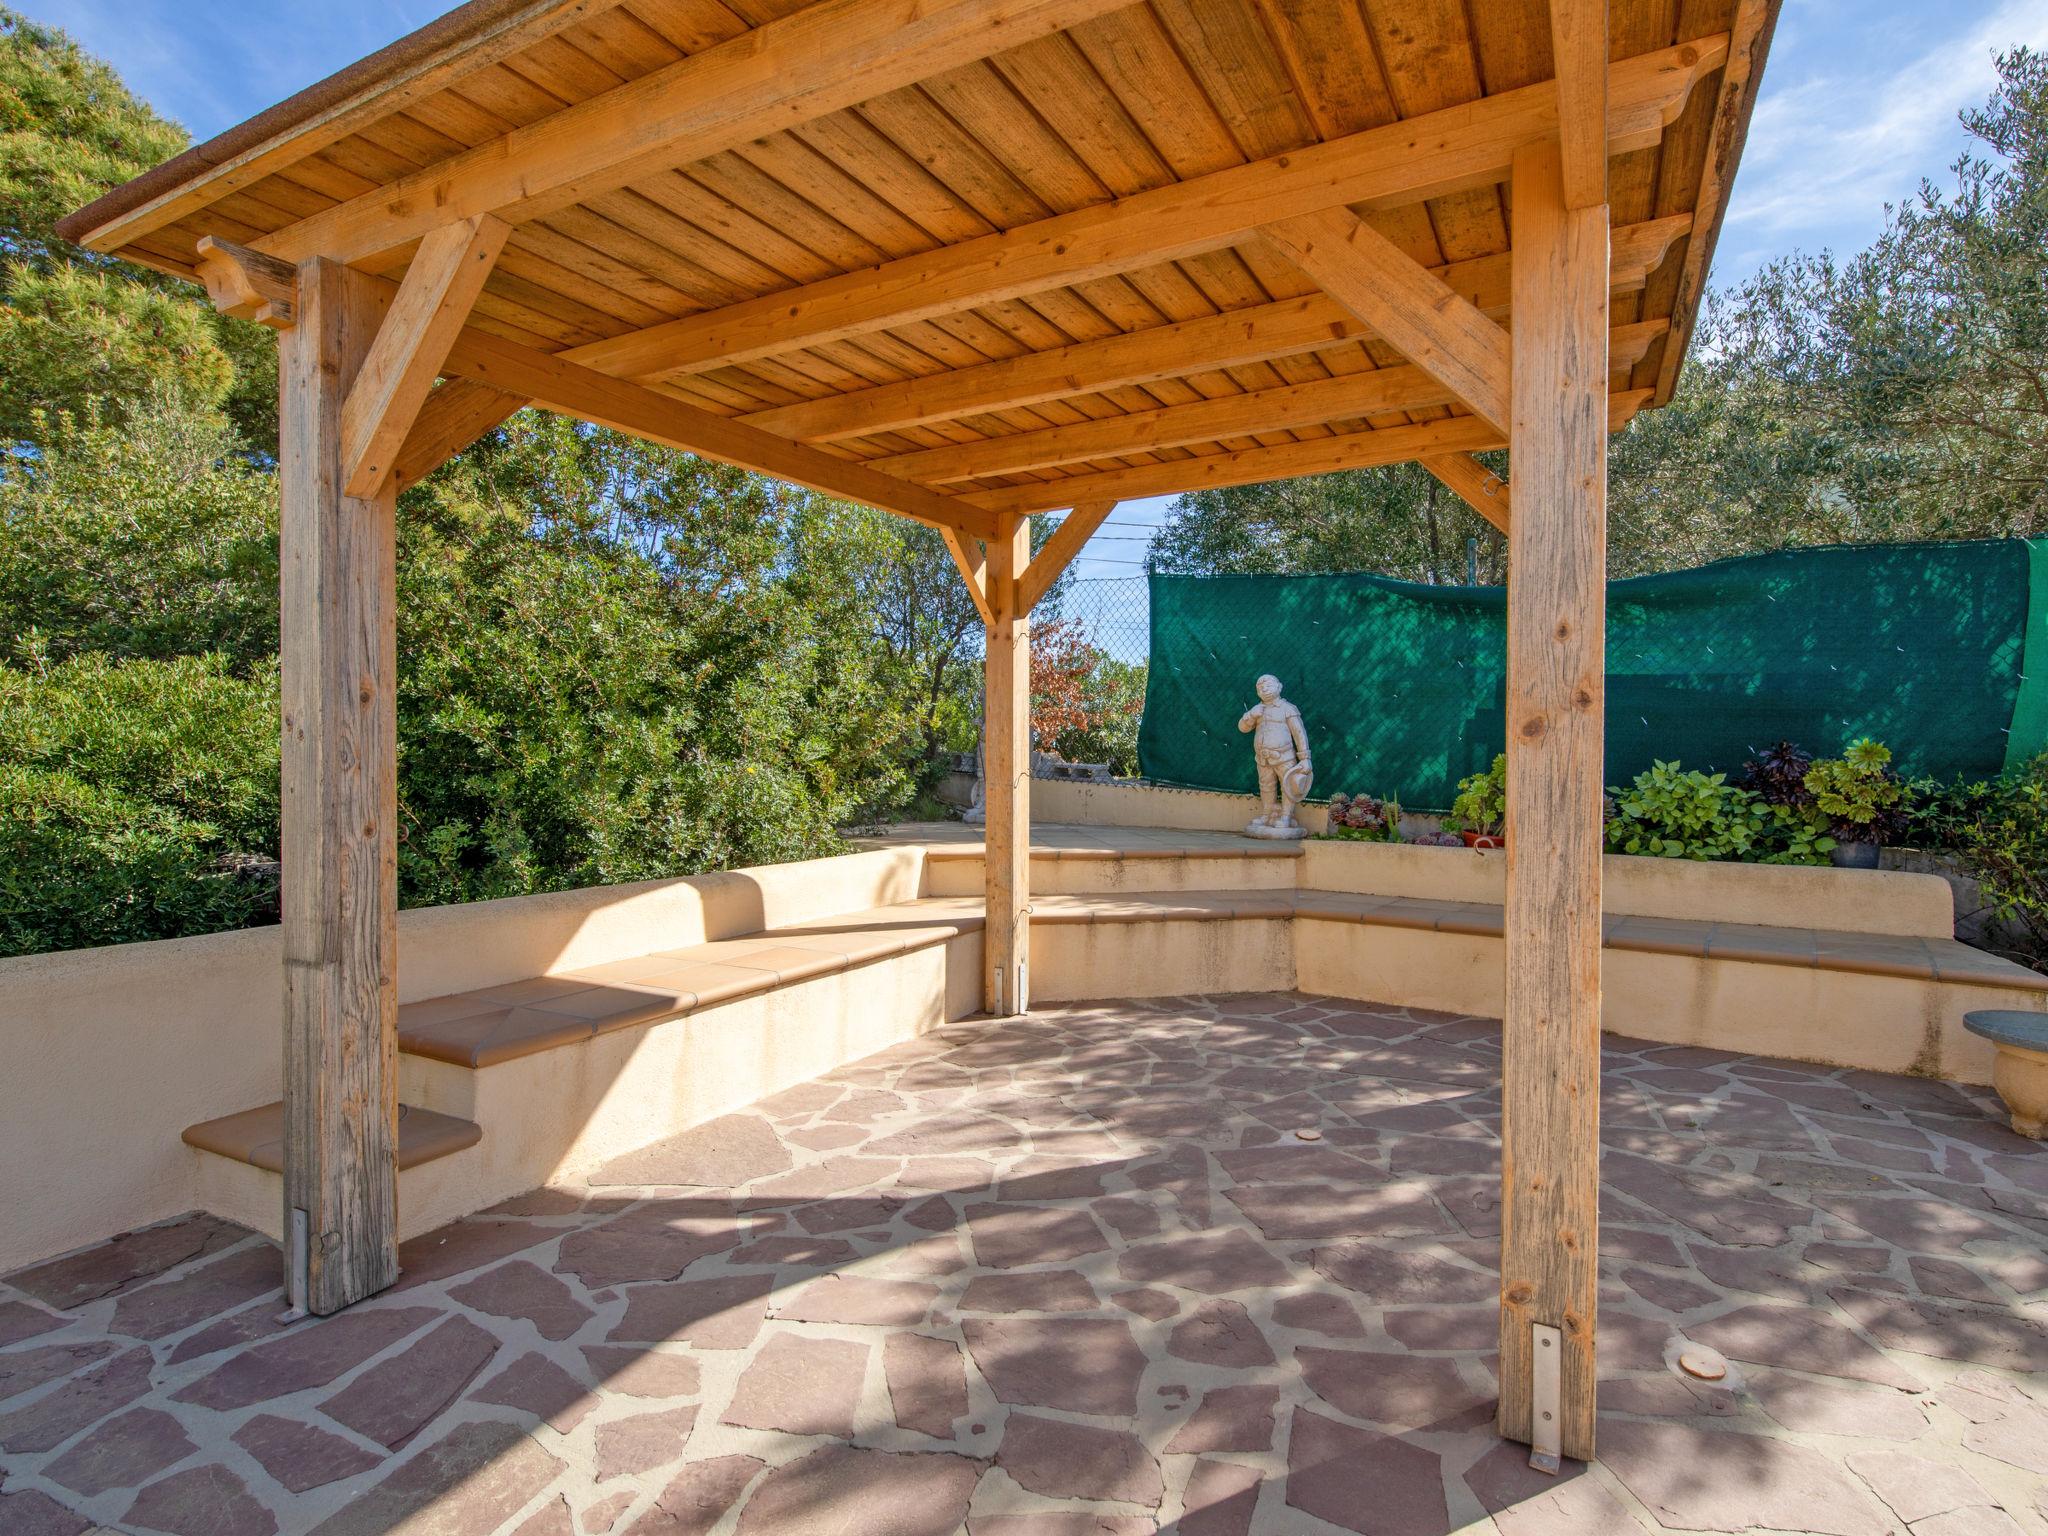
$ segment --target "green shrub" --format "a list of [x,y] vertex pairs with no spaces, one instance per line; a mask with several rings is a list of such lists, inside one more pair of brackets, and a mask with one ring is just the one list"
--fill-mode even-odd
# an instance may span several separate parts
[[1984,899],[2005,926],[2023,936],[2026,944],[2017,957],[2039,970],[2048,971],[2048,752],[1997,780],[1947,784],[1920,782],[1910,787],[1914,805],[1912,825],[1914,846],[1955,853],[1978,882]]
[[1890,765],[1892,754],[1883,744],[1866,737],[1853,742],[1841,758],[1816,761],[1803,778],[1819,812],[1829,819],[1836,840],[1886,844],[1897,841],[1905,826],[1904,787]]
[[278,732],[275,673],[238,678],[219,657],[117,662],[91,655],[33,672],[0,667],[0,955],[196,934],[263,921],[274,913],[275,888],[236,872],[237,863],[276,856],[278,803]]
[[1451,829],[1487,836],[1500,836],[1504,826],[1506,811],[1505,787],[1506,775],[1506,758],[1504,753],[1496,756],[1488,770],[1461,778],[1446,823]]
[[1726,775],[1679,769],[1677,763],[1658,761],[1626,790],[1609,790],[1613,808],[1605,830],[1608,847],[1615,852],[1659,857],[1785,863],[1821,863],[1835,845],[1817,816],[1795,807],[1772,804],[1755,792],[1727,784]]

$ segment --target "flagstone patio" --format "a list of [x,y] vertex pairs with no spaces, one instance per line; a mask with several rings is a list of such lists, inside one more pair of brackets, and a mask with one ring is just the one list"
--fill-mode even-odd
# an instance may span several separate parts
[[[405,1245],[400,1285],[331,1319],[284,1324],[272,1245],[205,1216],[137,1232],[0,1281],[0,1527],[9,1536],[73,1536],[92,1529],[201,1535],[823,1536],[1246,1536],[1255,1533],[1794,1531],[1985,1536],[2048,1532],[2048,1154],[2008,1132],[1986,1091],[1608,1037],[1604,1068],[1600,1462],[1549,1480],[1491,1433],[1498,1213],[1498,1025],[1291,995],[1068,1006],[997,1024],[970,1021],[856,1064],[612,1164],[586,1189],[540,1191]],[[1727,1357],[1725,1381],[1692,1381],[1672,1365],[1682,1339]]]

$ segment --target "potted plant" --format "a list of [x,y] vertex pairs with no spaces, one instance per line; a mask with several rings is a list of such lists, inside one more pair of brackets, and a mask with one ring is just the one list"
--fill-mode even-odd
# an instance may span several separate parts
[[1853,743],[1840,758],[1815,761],[1804,777],[1804,785],[1813,796],[1815,808],[1830,821],[1836,845],[1830,857],[1838,867],[1870,869],[1878,867],[1880,847],[1893,840],[1904,824],[1904,787],[1891,767],[1891,750],[1867,736]]
[[1500,753],[1487,771],[1461,778],[1446,825],[1459,833],[1467,847],[1498,849],[1504,847],[1506,758]]

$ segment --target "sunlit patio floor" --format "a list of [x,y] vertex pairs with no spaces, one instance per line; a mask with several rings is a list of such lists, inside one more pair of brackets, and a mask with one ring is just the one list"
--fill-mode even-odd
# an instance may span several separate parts
[[[274,1247],[199,1216],[127,1236],[0,1283],[0,1531],[15,1536],[107,1529],[221,1536],[285,1533],[741,1536],[1239,1536],[1243,1533],[1774,1531],[1973,1536],[2048,1529],[2048,1151],[2011,1135],[1983,1091],[1609,1038],[1605,1067],[1600,1462],[1548,1480],[1491,1433],[1497,1278],[1498,1025],[1282,995],[1069,1006],[999,1025],[971,1021],[855,1064],[612,1165],[588,1189],[541,1191],[406,1245],[399,1286],[330,1320],[282,1325]],[[1671,1366],[1682,1338],[1730,1361],[1720,1384],[1689,1380]]]

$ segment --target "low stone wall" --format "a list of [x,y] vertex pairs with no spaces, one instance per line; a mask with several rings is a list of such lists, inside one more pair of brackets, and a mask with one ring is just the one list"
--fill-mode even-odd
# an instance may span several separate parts
[[[269,927],[193,938],[0,959],[0,1192],[0,1272],[199,1206],[196,1181],[202,1155],[179,1140],[185,1126],[278,1099],[282,1081],[282,955],[280,929]],[[406,1002],[911,899],[920,893],[922,853],[901,847],[795,864],[400,913],[399,995]],[[798,1038],[822,1051],[857,1051],[871,1036],[858,1029],[823,1029]],[[839,1064],[794,1048],[771,1064],[791,1082]]]

